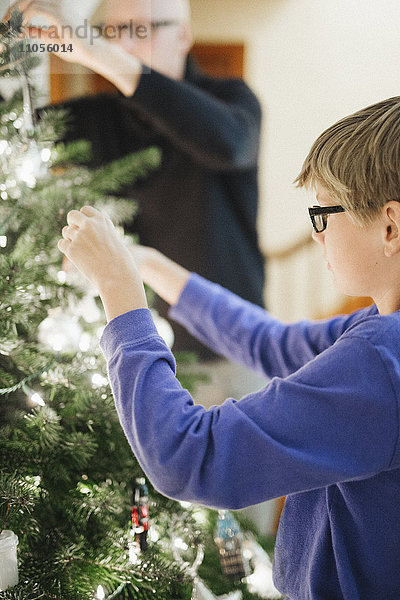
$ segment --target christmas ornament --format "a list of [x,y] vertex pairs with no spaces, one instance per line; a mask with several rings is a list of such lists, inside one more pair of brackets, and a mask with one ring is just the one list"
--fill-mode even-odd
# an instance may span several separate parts
[[62,312],[62,308],[57,308],[49,311],[49,316],[39,325],[38,332],[38,340],[48,349],[57,352],[76,352],[79,348],[80,341],[83,331],[76,319]]
[[0,535],[0,592],[4,591],[8,588],[17,585],[18,581],[18,572],[17,553],[18,537],[11,531],[4,529]]
[[148,493],[148,489],[144,478],[137,478],[135,481],[135,486],[133,491],[132,506],[132,533],[137,549],[143,552],[147,550],[148,548],[147,538],[149,526],[149,516]]
[[[204,558],[204,548],[202,544],[197,544],[197,550],[192,565],[182,557],[181,551],[186,551],[189,547],[182,538],[177,535],[179,527],[181,529],[187,515],[185,512],[181,517],[175,516],[172,521],[171,528],[171,538],[172,550],[175,561],[180,565],[193,580],[193,588],[191,600],[242,600],[242,594],[240,590],[221,596],[216,597],[198,575],[198,570]],[[182,531],[187,531],[184,527]]]
[[250,574],[250,569],[248,561],[244,556],[243,551],[243,538],[238,524],[230,511],[219,511],[215,539],[216,544],[218,548],[222,572],[228,578],[234,581],[239,581]]
[[245,579],[246,581],[249,592],[256,595],[265,600],[271,600],[281,598],[281,594],[275,587],[273,583],[272,563],[268,555],[260,545],[255,540],[250,534],[246,534],[246,538],[243,545],[245,552],[251,555],[251,562],[254,567],[253,573]]

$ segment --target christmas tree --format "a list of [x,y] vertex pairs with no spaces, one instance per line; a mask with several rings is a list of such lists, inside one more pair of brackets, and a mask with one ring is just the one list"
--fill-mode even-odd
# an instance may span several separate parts
[[[88,203],[107,213],[116,224],[133,218],[134,205],[117,194],[124,184],[148,175],[161,161],[158,149],[152,148],[97,170],[88,170],[84,165],[89,160],[90,148],[82,141],[66,145],[60,142],[69,122],[65,110],[44,110],[38,119],[34,112],[29,74],[36,61],[21,51],[22,18],[14,11],[9,22],[0,24],[0,76],[18,77],[22,88],[0,106],[0,541],[7,550],[0,575],[0,598],[32,600],[41,598],[62,600],[104,598],[166,599],[214,598],[203,584],[200,590],[197,570],[206,547],[203,576],[211,587],[215,582],[220,594],[241,589],[234,597],[256,598],[240,582],[224,580],[214,558],[218,551],[213,542],[217,513],[177,503],[149,489],[149,498],[143,474],[128,445],[118,421],[98,340],[105,323],[96,293],[62,261],[56,245],[68,211]],[[19,579],[13,556],[18,539]],[[198,563],[190,570],[187,565],[197,559]],[[186,375],[185,386],[194,384]],[[148,504],[151,524],[148,529]]]

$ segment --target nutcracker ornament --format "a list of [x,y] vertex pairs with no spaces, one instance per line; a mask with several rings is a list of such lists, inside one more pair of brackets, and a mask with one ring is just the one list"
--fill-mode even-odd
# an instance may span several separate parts
[[135,485],[133,490],[132,507],[132,533],[137,549],[143,552],[147,550],[148,547],[147,538],[149,526],[149,516],[148,493],[148,489],[144,478],[137,478],[135,481]]
[[243,541],[241,532],[237,522],[229,511],[219,511],[215,538],[215,542],[218,548],[222,572],[229,579],[235,581],[239,581],[250,574],[250,567],[249,563],[245,558],[243,554]]

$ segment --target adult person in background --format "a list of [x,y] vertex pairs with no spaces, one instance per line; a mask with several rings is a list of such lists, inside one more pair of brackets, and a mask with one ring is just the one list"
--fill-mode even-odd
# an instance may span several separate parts
[[[72,114],[72,126],[68,140],[86,138],[91,142],[93,154],[92,166],[97,167],[130,153],[152,146],[158,146],[162,152],[162,165],[153,174],[124,190],[124,196],[132,197],[138,204],[138,215],[126,228],[130,233],[137,233],[142,244],[154,247],[186,268],[220,284],[255,304],[263,305],[264,265],[258,246],[256,225],[258,192],[257,173],[261,111],[256,97],[243,81],[236,79],[215,79],[200,73],[189,54],[193,41],[188,0],[103,0],[91,17],[92,28],[84,38],[73,34],[81,23],[76,22],[67,1],[51,0],[24,0],[13,5],[25,14],[27,22],[34,17],[44,17],[51,27],[47,30],[33,28],[30,33],[46,42],[72,44],[73,51],[58,53],[61,58],[87,67],[111,81],[122,94],[79,98],[67,104]],[[205,364],[204,371],[214,379],[212,393],[207,388],[202,396],[200,385],[197,401],[204,403],[207,396],[217,403],[230,395],[239,397],[261,385],[261,380],[250,381],[245,371],[239,372],[193,338],[180,326],[172,322],[175,338],[174,351],[194,351]],[[160,299],[155,305],[162,316],[166,316],[167,306]],[[54,37],[55,30],[59,32],[59,39]]]

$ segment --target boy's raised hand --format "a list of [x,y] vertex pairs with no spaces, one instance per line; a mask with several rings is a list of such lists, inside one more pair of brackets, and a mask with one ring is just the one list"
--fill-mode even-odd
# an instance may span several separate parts
[[142,282],[131,253],[123,242],[109,218],[103,215],[93,207],[85,206],[80,211],[74,210],[70,211],[67,216],[67,224],[62,231],[62,238],[58,243],[58,248],[98,290],[104,305],[107,317],[109,320],[123,313],[135,309],[148,307]]

